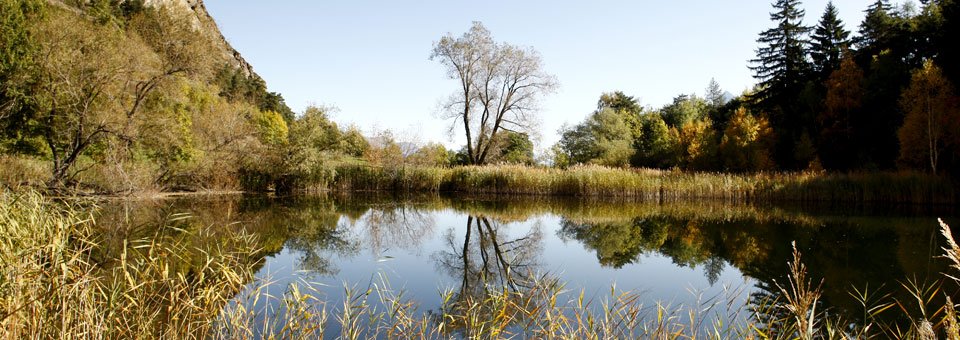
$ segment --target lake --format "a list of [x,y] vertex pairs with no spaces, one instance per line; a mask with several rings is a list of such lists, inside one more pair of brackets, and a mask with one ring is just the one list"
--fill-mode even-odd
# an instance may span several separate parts
[[[256,277],[272,281],[267,293],[278,297],[295,281],[315,288],[314,294],[334,309],[342,305],[345,287],[361,291],[386,284],[418,304],[423,314],[441,308],[445,291],[456,297],[502,288],[521,290],[528,281],[545,276],[558,279],[569,293],[600,301],[611,295],[611,288],[639,293],[639,303],[677,307],[702,305],[706,301],[729,301],[739,306],[780,295],[777,283],[786,283],[794,241],[814,285],[822,281],[822,308],[853,323],[864,323],[864,308],[855,293],[870,290],[870,295],[911,308],[913,299],[902,285],[939,285],[932,305],[946,293],[956,297],[958,289],[952,281],[939,281],[949,269],[946,261],[937,257],[944,245],[936,218],[941,217],[949,224],[960,225],[954,208],[933,206],[837,206],[810,204],[754,204],[719,201],[648,201],[514,197],[401,196],[364,194],[306,197],[210,196],[118,202],[103,205],[100,220],[108,246],[105,256],[114,257],[126,240],[155,236],[161,224],[171,236],[192,229],[210,227],[220,232],[237,232],[242,229],[258,237],[258,246],[263,249]],[[877,316],[891,322],[906,322],[904,313],[895,307]],[[749,307],[731,313],[750,318]],[[190,267],[189,254],[183,265]]]

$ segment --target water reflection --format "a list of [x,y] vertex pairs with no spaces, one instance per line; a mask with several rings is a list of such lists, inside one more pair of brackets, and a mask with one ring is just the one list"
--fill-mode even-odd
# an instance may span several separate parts
[[[757,280],[750,299],[755,305],[767,305],[780,298],[781,292],[775,282],[788,283],[787,264],[792,259],[790,245],[794,240],[803,254],[803,260],[814,283],[823,282],[822,308],[830,308],[830,312],[845,316],[846,320],[861,324],[870,320],[864,320],[864,310],[874,306],[864,306],[853,291],[873,287],[876,296],[890,294],[887,302],[898,301],[916,318],[920,311],[912,295],[900,285],[911,280],[942,288],[943,294],[933,295],[927,305],[943,305],[944,294],[957,298],[958,287],[951,280],[937,282],[948,269],[946,262],[936,258],[942,245],[931,218],[913,217],[873,217],[799,216],[772,217],[763,215],[718,219],[707,216],[702,217],[664,214],[643,216],[618,222],[575,222],[565,219],[558,233],[563,237],[577,240],[593,251],[602,265],[618,268],[626,264],[637,262],[640,255],[654,253],[668,256],[677,266],[702,266],[709,282],[713,284],[725,263],[731,264],[745,275]],[[895,310],[877,317],[885,321],[895,318],[905,318],[901,310]],[[754,310],[767,314],[783,312],[779,310]],[[771,321],[779,319],[784,315],[767,315]]]
[[[105,206],[100,223],[109,246],[102,258],[114,258],[134,240],[162,233],[168,237],[195,237],[178,231],[215,226],[213,235],[234,233],[241,229],[258,235],[262,265],[283,261],[285,253],[295,259],[290,265],[336,283],[368,281],[371,272],[388,267],[396,273],[412,275],[406,279],[415,299],[430,300],[440,285],[453,284],[459,299],[484,297],[492,289],[522,290],[528,274],[546,271],[564,271],[568,277],[586,277],[584,282],[609,285],[611,275],[626,278],[632,284],[648,287],[659,282],[681,292],[689,283],[678,281],[684,271],[698,270],[708,286],[747,280],[752,283],[751,299],[755,302],[778,298],[780,293],[773,282],[785,282],[793,240],[804,255],[804,261],[814,282],[823,281],[822,308],[860,324],[865,323],[863,305],[849,293],[854,287],[878,289],[911,310],[919,310],[899,284],[909,279],[932,282],[948,269],[945,262],[936,258],[942,245],[936,233],[935,216],[956,216],[952,210],[941,211],[783,206],[765,206],[711,202],[637,202],[588,200],[373,196],[345,196],[282,198],[222,196],[152,202],[125,202]],[[159,230],[155,227],[186,211],[192,218],[176,220],[175,227]],[[945,282],[935,300],[949,294],[956,300],[958,288]],[[215,238],[197,238],[189,242],[218,242]],[[900,318],[903,313],[892,309],[887,318]],[[184,270],[189,271],[190,255],[184,253]],[[651,265],[662,258],[672,266]],[[566,257],[555,256],[559,247]]]
[[509,237],[505,225],[485,216],[469,215],[462,232],[464,236],[462,241],[457,240],[458,231],[451,228],[446,233],[445,238],[448,248],[435,252],[434,257],[440,270],[455,278],[460,278],[460,287],[456,299],[460,301],[469,299],[482,300],[494,289],[498,291],[502,286],[518,293],[530,280],[530,275],[539,271],[539,255],[542,250],[542,231],[537,227],[531,228],[518,237]]
[[433,214],[430,210],[421,208],[415,205],[395,204],[393,205],[384,205],[373,207],[362,215],[359,231],[362,235],[362,242],[366,248],[370,250],[372,255],[379,258],[390,249],[399,248],[421,254],[424,241],[434,236],[435,223]]

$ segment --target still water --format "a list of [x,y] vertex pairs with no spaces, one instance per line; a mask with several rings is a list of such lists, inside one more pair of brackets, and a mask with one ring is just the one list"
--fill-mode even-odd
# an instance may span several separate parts
[[[428,311],[441,307],[441,291],[474,292],[494,286],[514,288],[533,276],[548,274],[561,280],[568,291],[582,292],[587,299],[608,297],[611,287],[640,293],[643,304],[694,305],[706,298],[720,296],[741,303],[777,295],[776,282],[785,282],[794,241],[814,282],[823,282],[823,306],[853,322],[862,321],[863,307],[850,292],[868,288],[899,302],[912,300],[900,284],[915,282],[934,284],[949,270],[947,262],[936,257],[944,243],[938,232],[937,216],[954,225],[960,225],[953,208],[922,206],[823,206],[765,205],[708,201],[655,202],[585,199],[353,195],[295,198],[220,196],[114,203],[102,208],[101,224],[108,230],[108,242],[120,244],[122,239],[153,232],[159,222],[186,212],[191,218],[176,221],[189,227],[219,226],[227,233],[242,229],[257,236],[264,253],[256,277],[274,281],[269,292],[278,297],[293,282],[310,283],[319,289],[320,298],[333,308],[342,305],[344,286],[364,290],[385,281]],[[942,291],[957,297],[958,288],[943,280]],[[122,223],[136,227],[118,231],[109,225]],[[902,312],[892,311],[887,318],[903,318]]]

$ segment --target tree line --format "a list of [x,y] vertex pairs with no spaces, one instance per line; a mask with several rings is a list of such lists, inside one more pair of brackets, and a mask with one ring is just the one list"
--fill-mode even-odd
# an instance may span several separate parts
[[535,49],[496,41],[479,21],[459,37],[448,33],[432,44],[431,59],[444,66],[450,79],[457,80],[457,90],[443,101],[442,114],[468,141],[458,150],[449,150],[439,143],[426,143],[388,130],[363,133],[356,126],[340,126],[331,119],[335,107],[310,107],[296,114],[258,75],[242,71],[215,33],[214,22],[200,20],[179,8],[148,6],[137,0],[46,1],[36,0],[0,0],[0,159],[0,183],[32,183],[59,190],[69,188],[105,193],[201,189],[296,190],[330,183],[341,165],[365,165],[395,169],[507,163],[564,167],[577,164],[734,172],[817,169],[838,171],[916,169],[938,174],[956,173],[960,143],[956,89],[958,53],[950,38],[957,32],[957,6],[952,0],[926,1],[919,8],[909,4],[895,8],[882,0],[869,7],[856,35],[848,30],[830,3],[814,28],[802,25],[804,13],[798,0],[778,0],[771,15],[775,27],[760,33],[756,59],[749,62],[759,83],[751,90],[732,97],[712,80],[703,95],[683,94],[661,108],[644,107],[636,98],[619,91],[601,94],[596,109],[583,122],[560,129],[561,140],[543,158],[535,157],[533,140],[537,134],[539,103],[559,85],[556,77],[544,71],[542,57]]
[[844,26],[833,3],[828,3],[815,27],[803,25],[804,11],[799,0],[777,0],[769,17],[775,26],[760,33],[755,57],[749,66],[758,82],[753,89],[730,99],[712,79],[703,96],[682,94],[661,108],[642,107],[637,99],[618,91],[601,95],[597,109],[581,123],[561,129],[561,140],[552,149],[554,165],[563,166],[580,163],[709,171],[746,171],[824,169],[836,171],[866,171],[896,169],[912,169],[934,173],[955,173],[960,167],[960,103],[955,93],[959,68],[956,42],[958,5],[952,0],[924,1],[919,8],[909,2],[896,8],[884,0],[880,0],[865,10],[866,16],[855,35]]

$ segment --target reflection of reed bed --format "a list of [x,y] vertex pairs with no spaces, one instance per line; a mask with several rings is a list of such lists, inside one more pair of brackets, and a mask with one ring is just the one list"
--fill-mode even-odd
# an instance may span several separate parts
[[[29,338],[44,339],[62,338],[81,339],[176,339],[205,338],[214,333],[211,321],[244,285],[253,278],[253,238],[243,233],[231,233],[229,237],[214,237],[207,228],[191,231],[174,228],[147,238],[130,240],[119,254],[116,262],[100,263],[97,255],[102,245],[89,208],[52,202],[35,194],[18,195],[3,191],[0,195],[0,255],[3,265],[0,271],[0,338],[9,339]],[[189,241],[205,238],[208,242],[197,244]],[[178,237],[183,235],[197,233],[196,237]]]
[[[479,290],[449,289],[442,291],[443,303],[438,310],[426,311],[382,276],[364,288],[346,288],[343,306],[328,306],[316,286],[308,282],[292,283],[282,295],[269,295],[272,280],[253,280],[257,252],[255,238],[241,231],[211,234],[209,228],[179,228],[175,216],[165,232],[128,242],[115,265],[105,268],[92,259],[100,241],[88,208],[52,202],[35,194],[18,195],[3,191],[0,200],[0,338],[155,339],[318,339],[328,335],[345,339],[548,338],[564,339],[681,338],[742,339],[828,339],[879,338],[930,339],[933,334],[956,340],[960,321],[951,300],[942,305],[933,304],[931,296],[945,294],[938,286],[905,279],[902,286],[918,303],[860,288],[850,290],[854,297],[863,301],[864,320],[845,320],[822,308],[820,283],[809,279],[797,251],[788,278],[759,294],[753,294],[745,305],[738,289],[713,297],[703,296],[696,305],[643,304],[639,293],[622,291],[612,287],[608,296],[588,298],[549,275],[523,275],[512,284],[492,284]],[[943,223],[942,234],[947,241],[946,254],[952,268],[945,280],[953,280],[960,268],[960,248],[954,241],[949,228]],[[882,313],[901,313],[911,322],[900,326],[886,324],[876,316]],[[494,247],[497,237],[478,237],[478,244]],[[208,238],[210,242],[196,242],[196,238]]]
[[886,172],[841,174],[825,173],[769,173],[747,174],[721,173],[698,173],[644,169],[626,169],[595,166],[577,166],[566,169],[542,168],[509,165],[491,166],[470,166],[447,168],[384,168],[361,165],[338,166],[331,188],[342,190],[373,190],[455,192],[476,194],[635,197],[654,200],[708,198],[741,201],[766,201],[770,200],[797,201],[930,203],[952,204],[959,201],[960,193],[951,179],[916,173],[896,173]]
[[[379,195],[372,193],[340,195],[323,198],[333,200],[336,212],[345,209],[364,212],[353,214],[359,216],[370,210],[380,210],[403,209],[419,211],[441,211],[449,209],[469,215],[486,216],[501,222],[520,222],[546,215],[560,216],[567,220],[583,223],[618,222],[653,216],[661,217],[666,216],[678,219],[716,221],[749,220],[761,222],[781,221],[804,225],[816,224],[817,218],[800,210],[786,209],[775,206],[754,204],[749,202],[735,202],[720,200],[672,200],[659,202],[627,197],[620,198],[600,197],[588,199],[551,196],[516,196],[476,195],[418,195],[399,198],[392,195]],[[353,202],[364,201],[362,209]]]

